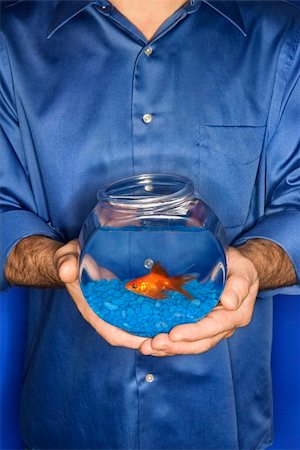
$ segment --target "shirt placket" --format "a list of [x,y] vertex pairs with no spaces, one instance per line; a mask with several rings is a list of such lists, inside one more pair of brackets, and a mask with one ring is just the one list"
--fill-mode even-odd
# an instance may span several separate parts
[[[157,141],[153,136],[162,126],[162,117],[165,111],[157,107],[157,101],[155,102],[156,106],[154,109],[152,97],[158,93],[149,90],[149,85],[153,87],[153,79],[151,84],[150,77],[153,76],[151,68],[163,50],[160,47],[161,37],[177,24],[181,20],[186,16],[186,12],[182,11],[175,19],[173,23],[167,28],[143,46],[136,60],[133,73],[132,82],[132,155],[133,173],[137,174],[145,171],[145,159],[148,159],[149,155],[145,155],[145,148],[158,158],[160,149],[154,149],[150,143]],[[146,449],[149,445],[149,431],[156,423],[165,421],[169,413],[167,405],[162,408],[157,407],[157,400],[159,396],[160,388],[165,389],[159,384],[164,382],[164,375],[161,371],[156,358],[149,356],[143,356],[140,352],[136,351],[135,367],[138,397],[138,441],[139,449]]]
[[[152,134],[155,129],[155,135],[162,126],[161,117],[167,113],[163,108],[159,109],[157,101],[151,100],[159,94],[148,88],[155,86],[151,65],[156,63],[163,64],[163,46],[161,38],[191,13],[197,10],[200,2],[191,1],[169,18],[158,31],[148,42],[143,35],[114,9],[107,1],[98,4],[99,11],[112,21],[128,35],[139,44],[140,48],[137,55],[132,74],[131,122],[132,130],[132,165],[134,174],[145,172],[145,148],[151,147],[151,142],[155,140]],[[135,374],[138,403],[137,418],[138,416],[137,430],[138,436],[137,440],[139,449],[146,449],[149,445],[149,429],[159,423],[168,421],[172,414],[167,404],[160,405],[159,396],[165,390],[166,378],[165,367],[161,359],[149,356],[145,356],[136,350],[135,361]],[[158,158],[161,148],[151,149],[151,154]],[[130,251],[137,256],[137,249]],[[154,102],[157,108],[152,107]],[[162,88],[158,85],[157,89]]]

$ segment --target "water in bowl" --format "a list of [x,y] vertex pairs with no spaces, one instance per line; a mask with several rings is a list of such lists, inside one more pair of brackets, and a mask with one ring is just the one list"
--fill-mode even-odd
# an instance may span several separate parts
[[[160,333],[168,333],[174,326],[198,321],[206,315],[217,305],[224,286],[226,274],[226,263],[223,249],[208,229],[173,227],[171,232],[164,228],[144,228],[129,227],[119,228],[98,228],[90,237],[86,244],[80,260],[81,288],[85,299],[97,315],[107,322],[135,335],[152,337]],[[191,275],[192,279],[183,285],[183,289],[190,295],[192,299],[177,291],[163,290],[167,297],[159,300],[135,293],[126,288],[126,283],[137,278],[148,276],[151,272],[151,267],[157,261],[168,273],[170,277],[178,275]]]

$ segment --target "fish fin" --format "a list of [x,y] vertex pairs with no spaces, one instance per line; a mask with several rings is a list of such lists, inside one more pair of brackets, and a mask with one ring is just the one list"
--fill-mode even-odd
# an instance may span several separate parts
[[168,298],[168,295],[166,293],[162,292],[156,294],[154,294],[150,296],[151,295],[146,295],[149,297],[155,300],[160,300]]
[[178,288],[177,290],[186,297],[190,300],[193,300],[193,298],[191,294],[190,294],[185,290],[181,288]]
[[154,265],[153,265],[150,273],[152,273],[160,275],[167,278],[171,278],[170,277],[166,270],[161,266],[159,262],[155,262]]
[[169,287],[169,290],[175,291],[180,293],[186,297],[191,300],[193,300],[193,298],[187,291],[183,289],[179,286],[175,286],[177,287]]
[[158,294],[156,299],[160,300],[165,299],[169,298],[167,297],[169,296],[165,293],[161,292],[162,293]]
[[178,275],[171,278],[170,283],[168,283],[168,288],[171,290],[177,291],[184,295],[186,297],[191,300],[193,300],[193,297],[186,291],[182,288],[183,285],[190,281],[194,280],[195,278],[194,276],[188,275],[178,276]]
[[181,285],[185,284],[190,281],[194,280],[198,277],[190,275],[189,275],[176,275],[172,277],[172,280],[175,280],[176,284],[179,280]]

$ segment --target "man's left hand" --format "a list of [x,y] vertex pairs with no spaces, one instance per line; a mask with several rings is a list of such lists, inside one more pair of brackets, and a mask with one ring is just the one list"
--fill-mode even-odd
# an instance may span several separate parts
[[141,354],[156,356],[170,356],[178,354],[199,354],[207,351],[223,339],[232,336],[237,328],[247,326],[251,320],[259,287],[259,282],[257,270],[251,260],[243,255],[237,248],[229,247],[227,254],[227,263],[228,269],[227,280],[220,300],[221,304],[212,310],[206,317],[195,323],[176,326],[171,330],[169,334],[159,334],[153,338],[149,338],[142,343],[140,350]]

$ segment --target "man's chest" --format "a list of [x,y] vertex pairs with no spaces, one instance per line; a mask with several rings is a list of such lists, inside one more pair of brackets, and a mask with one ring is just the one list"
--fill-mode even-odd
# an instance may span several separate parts
[[[23,110],[27,119],[47,201],[56,221],[63,222],[63,228],[68,226],[66,213],[74,203],[80,207],[72,220],[79,223],[95,203],[95,192],[100,185],[134,173],[151,172],[171,172],[189,176],[200,194],[217,213],[226,226],[233,227],[245,223],[261,154],[268,108],[273,84],[270,67],[276,60],[266,60],[257,47],[237,30],[232,30],[229,36],[218,24],[218,16],[213,28],[207,21],[205,13],[179,17],[149,43],[144,42],[123,24],[94,11],[63,28],[45,43],[37,43],[37,53],[27,52],[26,57],[27,73],[21,72],[19,83]],[[31,157],[27,159],[30,174]],[[260,70],[255,70],[254,65],[259,65]]]

